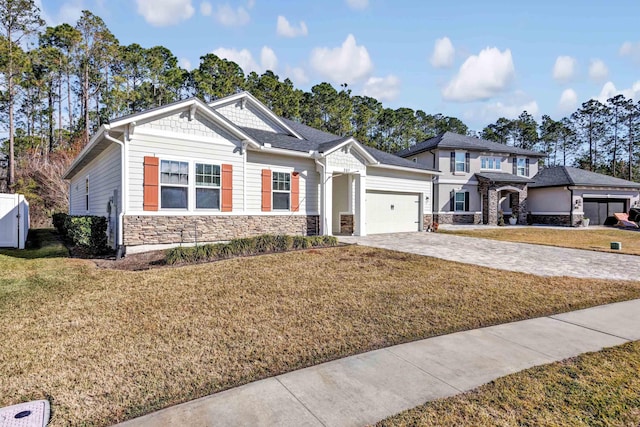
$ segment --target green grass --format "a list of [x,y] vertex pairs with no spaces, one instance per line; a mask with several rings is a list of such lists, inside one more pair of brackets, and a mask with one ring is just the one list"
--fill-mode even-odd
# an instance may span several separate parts
[[640,298],[640,282],[612,280],[583,280],[567,277],[543,277],[491,269],[374,248],[347,246],[232,259],[206,264],[135,272],[100,269],[91,261],[63,257],[24,259],[0,254],[0,403],[0,407],[36,399],[50,399],[53,411],[51,426],[76,425],[109,425],[166,407],[270,376],[383,347],[447,333],[577,309],[617,301]]
[[471,392],[426,404],[404,412],[378,423],[379,427],[423,426],[473,426],[482,427],[505,426],[640,426],[640,342],[633,342],[620,346],[547,365],[536,367],[498,379]]
[[55,229],[31,229],[28,235],[27,244],[25,250],[13,249],[0,249],[0,255],[14,258],[31,259],[53,258],[60,257],[69,257],[69,250],[65,247]]

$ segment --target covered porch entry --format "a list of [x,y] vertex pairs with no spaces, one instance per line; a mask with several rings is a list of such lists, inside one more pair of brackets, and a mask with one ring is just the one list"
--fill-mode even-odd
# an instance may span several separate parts
[[525,177],[515,175],[506,173],[476,173],[479,184],[479,190],[482,202],[482,224],[497,225],[499,220],[499,212],[507,212],[515,215],[517,219],[517,224],[526,224],[527,216],[527,185],[532,181]]

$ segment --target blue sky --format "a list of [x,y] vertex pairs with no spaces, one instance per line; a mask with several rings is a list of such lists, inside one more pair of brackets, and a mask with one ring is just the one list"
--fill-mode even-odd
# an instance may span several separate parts
[[324,1],[282,0],[37,0],[48,24],[75,23],[82,9],[87,9],[104,19],[121,44],[138,43],[145,47],[162,45],[170,49],[185,68],[197,67],[201,55],[211,52],[239,63],[246,73],[271,69],[283,79],[289,76],[298,88],[309,90],[314,84],[329,80],[337,89],[344,82],[356,94],[372,95],[391,108],[405,107],[459,117],[475,131],[503,116],[513,118],[526,109],[538,119],[545,113],[559,120],[590,98],[605,100],[618,93],[640,100],[640,34],[637,20],[640,15],[640,2],[636,0],[599,1],[543,0],[535,2],[505,1],[474,1],[330,0]]

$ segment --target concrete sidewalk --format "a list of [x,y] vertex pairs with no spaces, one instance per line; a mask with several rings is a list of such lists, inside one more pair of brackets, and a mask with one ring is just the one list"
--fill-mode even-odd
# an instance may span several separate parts
[[640,339],[640,299],[572,312],[451,334],[386,348],[326,363],[253,383],[169,408],[120,424],[127,427],[167,425],[172,426],[360,426],[375,422],[428,401],[458,394],[505,375],[531,367]]

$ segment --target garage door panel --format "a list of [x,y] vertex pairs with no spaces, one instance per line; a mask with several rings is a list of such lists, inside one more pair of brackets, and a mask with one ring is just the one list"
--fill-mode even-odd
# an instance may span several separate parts
[[420,210],[420,196],[417,194],[381,192],[367,191],[366,200],[367,234],[374,234],[396,232],[407,232],[419,230]]
[[590,198],[584,198],[583,208],[584,216],[590,219],[590,223],[594,225],[609,225],[617,221],[613,218],[614,213],[622,213],[626,212],[626,200],[620,199],[608,199],[604,198],[600,199]]

